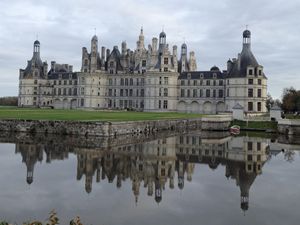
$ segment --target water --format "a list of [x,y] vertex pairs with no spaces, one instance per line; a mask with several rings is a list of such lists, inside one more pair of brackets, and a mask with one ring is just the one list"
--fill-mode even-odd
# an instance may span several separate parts
[[300,144],[291,143],[283,137],[261,137],[260,133],[234,137],[230,136],[226,133],[207,133],[195,132],[182,135],[163,134],[156,137],[123,137],[119,140],[100,138],[37,136],[33,137],[23,134],[0,134],[0,218],[16,223],[37,219],[44,222],[52,208],[56,210],[60,219],[60,224],[67,224],[78,214],[84,224],[104,225],[113,224],[247,224],[270,224],[275,225],[299,224],[300,192]]

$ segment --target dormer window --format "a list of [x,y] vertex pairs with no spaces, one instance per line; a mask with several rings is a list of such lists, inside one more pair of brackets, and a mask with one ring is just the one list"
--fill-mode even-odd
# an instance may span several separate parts
[[213,73],[213,78],[216,79],[217,75],[216,73]]
[[261,76],[262,74],[262,70],[260,68],[258,71],[258,75]]
[[189,79],[191,79],[191,74],[189,72],[187,75],[188,80]]
[[249,75],[253,75],[253,69],[249,69]]
[[204,76],[202,72],[200,75],[201,80],[202,79],[203,79]]
[[164,64],[167,65],[168,65],[168,58],[166,58],[168,57],[164,58]]

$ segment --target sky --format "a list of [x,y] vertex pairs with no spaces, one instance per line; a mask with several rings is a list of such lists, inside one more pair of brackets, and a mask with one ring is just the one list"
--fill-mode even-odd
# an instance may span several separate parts
[[264,71],[268,78],[268,92],[275,98],[280,98],[283,88],[292,86],[300,90],[300,77],[298,73],[300,65],[300,0],[253,0],[249,1],[239,0],[180,0],[111,0],[107,1],[99,0],[66,0],[62,1],[54,0],[0,0],[0,96],[17,96],[18,88],[19,68],[25,68],[32,55],[34,41],[38,38],[41,43],[41,59],[49,63],[53,61],[74,65],[74,71],[79,71],[81,66],[81,51],[84,46],[90,49],[90,40],[96,31],[98,38],[98,45],[112,49],[114,45],[120,46],[122,41],[126,41],[129,48],[134,49],[141,27],[143,26],[146,48],[153,36],[157,37],[163,28],[170,46],[175,45],[179,46],[185,41],[188,47],[188,51],[195,51],[197,59],[198,70],[209,70],[213,65],[217,65],[221,70],[225,70],[227,59],[236,57],[242,48],[242,33],[247,25],[252,34],[252,50],[259,64],[264,65]]

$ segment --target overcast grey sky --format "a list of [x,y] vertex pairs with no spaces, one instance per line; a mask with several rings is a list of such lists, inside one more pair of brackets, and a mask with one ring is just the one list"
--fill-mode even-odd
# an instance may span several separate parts
[[147,45],[153,36],[158,36],[163,26],[167,36],[167,42],[171,45],[175,44],[179,46],[185,40],[188,46],[188,50],[195,50],[199,70],[208,70],[211,66],[216,65],[221,69],[226,69],[226,62],[229,58],[236,57],[241,50],[242,44],[242,33],[247,23],[252,33],[252,50],[260,64],[264,66],[265,73],[268,77],[269,92],[276,97],[281,97],[282,88],[292,86],[300,90],[299,68],[300,64],[300,0],[253,0],[249,1],[239,0],[180,0],[139,0],[65,0],[61,1],[51,0],[0,0],[0,74],[1,78],[0,87],[0,96],[17,95],[18,91],[18,83],[19,69],[25,67],[32,54],[33,43],[37,35],[41,43],[41,59],[49,63],[53,60],[59,63],[68,63],[74,66],[75,71],[80,70],[81,58],[81,49],[84,45],[90,49],[90,40],[96,27],[100,46],[105,46],[111,48],[126,39],[129,48],[134,49],[141,25],[143,26]]

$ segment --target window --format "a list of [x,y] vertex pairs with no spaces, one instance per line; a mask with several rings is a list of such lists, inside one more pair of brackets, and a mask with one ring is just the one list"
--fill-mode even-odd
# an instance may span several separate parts
[[166,88],[164,88],[164,96],[167,97],[168,95],[168,89]]
[[253,75],[253,70],[251,69],[249,69],[249,75]]
[[253,89],[251,88],[249,89],[248,90],[248,97],[253,97]]
[[199,97],[203,97],[203,90],[201,88],[200,91]]
[[190,97],[190,90],[188,88],[187,93],[187,97]]
[[134,79],[130,78],[130,84],[128,84],[132,86],[133,84],[133,80]]
[[253,79],[248,79],[248,83],[249,85],[253,85]]
[[247,142],[247,147],[248,151],[252,151],[253,149],[253,143],[251,142]]
[[248,111],[253,111],[253,102],[248,102]]
[[257,97],[259,97],[260,99],[261,95],[261,89],[258,89],[257,92]]
[[159,77],[159,83],[161,86],[162,82],[162,77]]
[[257,105],[257,109],[260,113],[261,109],[261,102],[258,102]]
[[76,96],[77,96],[77,88],[74,88],[73,91],[73,95]]
[[194,80],[194,86],[198,85],[197,84],[197,80]]
[[133,89],[130,89],[129,92],[129,96],[133,96]]
[[168,108],[168,101],[166,100],[164,100],[163,104],[163,108],[166,109]]
[[123,96],[123,89],[120,89],[120,96]]
[[223,98],[223,90],[220,89],[218,95],[219,98]]
[[64,85],[67,85],[67,80],[64,80]]
[[63,95],[66,95],[67,93],[66,88],[64,88],[63,91]]
[[69,80],[69,85],[72,85],[72,80]]
[[159,104],[158,108],[161,109],[161,100],[159,100]]
[[109,80],[109,84],[110,86],[113,85],[113,82],[111,78]]
[[56,85],[56,81],[55,80],[53,84]]
[[142,60],[142,67],[146,67],[146,60]]
[[206,91],[206,97],[210,97],[210,90],[208,88]]
[[112,96],[112,89],[109,89],[109,93],[108,96]]
[[223,80],[219,80],[219,86],[223,86]]
[[229,97],[229,89],[227,89],[227,97]]
[[185,93],[185,90],[183,89],[181,89],[181,97],[184,97]]
[[261,85],[262,84],[262,80],[260,79],[258,79],[258,85]]
[[257,142],[257,151],[261,151],[261,143],[259,142]]
[[185,81],[183,80],[181,80],[181,84],[182,86],[185,85]]
[[125,86],[128,86],[128,78],[125,78]]
[[213,80],[213,86],[216,86],[216,80]]
[[85,106],[84,105],[84,99],[81,99],[81,107]]
[[167,85],[168,85],[168,77],[164,77],[164,84]]
[[215,99],[216,95],[216,90],[213,90],[213,96]]
[[124,79],[122,77],[120,82],[122,86],[123,84],[124,86]]
[[260,70],[258,71],[260,76],[262,75],[262,70]]
[[207,80],[206,83],[207,86],[210,86],[210,80]]
[[166,67],[164,67],[164,72],[168,72],[168,68]]
[[164,58],[164,64],[167,65],[168,63],[168,58]]
[[144,97],[144,89],[141,89],[141,97]]
[[193,96],[194,98],[197,97],[197,90],[195,89],[193,89]]
[[248,161],[252,161],[252,155],[248,155],[247,158]]

